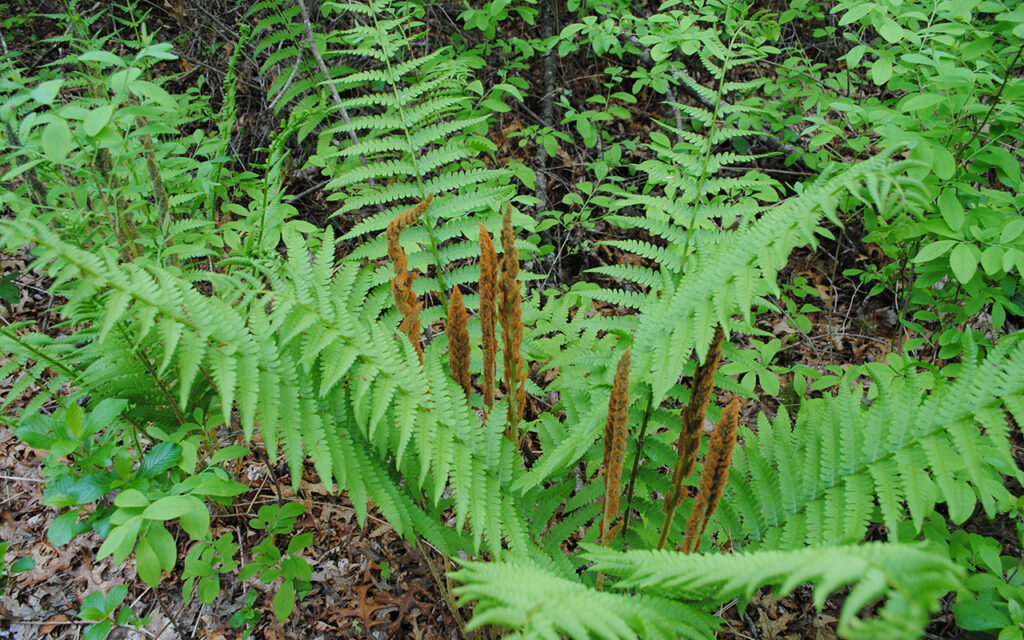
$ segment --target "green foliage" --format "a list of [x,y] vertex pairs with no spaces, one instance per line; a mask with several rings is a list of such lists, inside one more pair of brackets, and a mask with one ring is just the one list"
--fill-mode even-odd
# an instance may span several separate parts
[[239,578],[245,580],[258,575],[262,583],[270,583],[281,577],[282,581],[273,599],[273,610],[278,621],[284,621],[291,615],[296,600],[301,600],[311,589],[312,567],[298,553],[312,542],[313,534],[308,532],[290,538],[285,555],[275,545],[275,535],[288,535],[292,533],[296,517],[305,512],[305,507],[297,503],[289,503],[283,506],[267,505],[260,508],[258,517],[250,520],[250,525],[253,529],[266,530],[267,536],[253,550],[252,561],[239,571]]
[[892,540],[908,516],[918,533],[937,503],[945,503],[952,523],[961,524],[980,503],[989,518],[1010,508],[1014,499],[1004,485],[1003,475],[1022,478],[1009,449],[1005,411],[1017,416],[1021,408],[1017,400],[1023,390],[1024,349],[1017,341],[1005,339],[982,362],[967,362],[955,383],[940,381],[925,393],[925,376],[896,377],[884,367],[874,368],[873,385],[874,398],[868,405],[860,389],[852,389],[844,381],[835,396],[803,400],[794,425],[784,410],[772,422],[760,415],[756,433],[746,433],[742,450],[737,452],[723,510],[723,526],[732,538],[748,540],[755,548],[790,549],[802,546],[853,542],[862,539],[870,522],[884,522]]
[[[0,407],[6,411],[35,382],[43,389],[10,423],[28,445],[45,451],[46,504],[68,509],[49,526],[54,545],[91,530],[104,539],[98,555],[122,563],[133,555],[138,577],[153,588],[178,564],[177,526],[192,539],[182,565],[182,597],[212,604],[228,574],[277,586],[269,608],[283,622],[309,589],[313,567],[300,556],[313,534],[293,534],[302,505],[264,505],[248,525],[265,535],[241,555],[233,534],[212,535],[208,502],[227,503],[244,489],[223,467],[258,436],[272,462],[283,458],[297,488],[307,460],[326,487],[347,491],[362,524],[371,501],[400,536],[424,540],[447,556],[472,555],[455,575],[460,606],[474,606],[470,629],[496,624],[523,638],[714,638],[716,605],[771,585],[780,596],[810,582],[818,606],[839,588],[850,587],[838,622],[843,637],[918,637],[943,594],[958,589],[957,620],[976,629],[1013,629],[1020,619],[1019,579],[1008,561],[986,541],[952,530],[981,506],[987,518],[1013,511],[1015,501],[1003,480],[1022,477],[1012,457],[1007,416],[1024,422],[1024,346],[1013,336],[979,349],[970,333],[954,327],[938,357],[960,356],[955,368],[928,369],[908,354],[842,372],[781,367],[775,357],[785,345],[756,326],[760,311],[782,307],[800,332],[810,331],[807,282],[781,286],[778,278],[795,248],[816,246],[855,211],[863,213],[869,236],[902,265],[862,272],[880,287],[901,282],[923,335],[924,306],[960,325],[987,304],[1013,312],[1023,226],[1015,223],[1019,121],[1007,36],[1019,27],[1016,14],[978,5],[990,20],[976,26],[942,8],[925,30],[909,6],[841,2],[840,27],[859,24],[866,39],[846,55],[845,79],[855,85],[886,84],[896,97],[839,105],[864,135],[847,139],[863,162],[833,164],[804,183],[783,184],[753,169],[766,126],[787,129],[786,104],[760,109],[764,80],[735,80],[773,54],[780,24],[824,13],[816,3],[796,3],[778,20],[737,3],[706,2],[637,17],[615,2],[569,3],[579,19],[542,41],[430,49],[422,8],[407,5],[322,3],[320,20],[306,19],[298,3],[265,0],[252,7],[257,20],[229,63],[225,104],[216,116],[197,90],[170,94],[153,65],[174,56],[143,29],[115,55],[112,39],[88,36],[92,17],[69,15],[71,55],[29,77],[6,57],[0,78],[4,204],[14,215],[0,220],[3,249],[30,252],[58,305],[60,338],[31,332],[25,323],[0,327],[1,377],[22,374]],[[507,437],[502,410],[484,416],[481,395],[466,397],[447,371],[446,338],[434,335],[419,355],[396,331],[383,229],[401,210],[436,192],[426,216],[400,238],[425,300],[424,326],[440,320],[449,288],[476,282],[477,225],[497,231],[498,209],[518,197],[514,178],[534,189],[532,169],[498,165],[489,132],[526,86],[510,73],[540,56],[594,56],[605,65],[599,94],[550,96],[555,121],[525,126],[517,140],[553,155],[578,140],[587,175],[538,221],[518,211],[527,252],[561,224],[573,233],[601,223],[609,247],[637,258],[591,270],[611,286],[588,282],[524,295],[525,357],[537,364],[525,388],[536,401],[524,422],[531,454],[528,464]],[[704,536],[704,550],[729,542],[737,554],[652,552],[660,530],[688,377],[707,351],[717,324],[749,347],[728,346],[715,384],[735,393],[789,398],[772,418],[766,409],[743,431],[721,507]],[[629,346],[633,355],[625,468],[637,470],[618,548],[594,548],[602,496],[602,438],[615,360]],[[236,114],[232,74],[249,37],[263,73],[277,72],[267,95],[283,118],[257,175],[231,171],[226,152]],[[324,173],[341,233],[299,219],[285,180],[292,155]],[[132,616],[120,589],[89,596],[81,612],[97,639]],[[492,2],[463,12],[462,23],[488,36],[511,20],[534,20],[532,4]],[[617,125],[637,117],[634,94],[644,92],[666,116],[628,140]],[[476,52],[517,51],[493,87],[484,88]],[[249,636],[260,617],[252,588],[230,622]],[[828,144],[834,123],[824,112],[810,114],[811,147]],[[636,309],[635,316],[592,315],[595,302]],[[967,34],[993,46],[961,49],[954,36]],[[857,546],[876,523],[890,540]],[[932,288],[948,272],[959,281],[957,293]],[[816,168],[832,156],[811,150],[801,160]],[[978,135],[967,136],[948,121],[962,116]],[[818,88],[806,97],[810,112],[826,95]],[[968,578],[949,558],[977,568]],[[984,189],[986,171],[1004,185]],[[912,76],[903,61],[928,67]],[[215,117],[217,136],[201,127]]]
[[[950,561],[916,546],[870,543],[865,545],[842,547],[819,546],[790,551],[772,551],[749,554],[686,554],[664,551],[631,551],[622,553],[594,547],[587,552],[596,563],[596,569],[622,578],[615,587],[622,590],[653,590],[659,594],[683,601],[724,602],[736,596],[745,603],[763,585],[774,585],[776,597],[784,596],[801,584],[810,583],[815,587],[814,603],[820,608],[831,593],[842,587],[854,585],[843,603],[838,632],[847,638],[916,638],[936,608],[936,599],[958,585],[964,571]],[[857,615],[883,597],[886,602],[874,618],[864,619]]]
[[15,574],[30,571],[35,568],[36,564],[34,559],[29,556],[25,556],[17,558],[8,565],[6,558],[9,547],[9,543],[5,541],[0,541],[0,595],[5,594],[7,590],[7,586],[11,577]]

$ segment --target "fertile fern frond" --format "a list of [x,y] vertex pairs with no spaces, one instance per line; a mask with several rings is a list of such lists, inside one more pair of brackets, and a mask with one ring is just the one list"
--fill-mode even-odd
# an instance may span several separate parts
[[894,540],[902,522],[909,518],[918,532],[938,502],[947,504],[949,516],[956,524],[969,517],[979,502],[989,517],[1014,499],[1004,485],[1003,476],[1023,477],[1011,454],[1005,411],[1018,414],[1024,387],[1024,343],[1004,339],[981,363],[967,365],[956,382],[940,384],[928,391],[902,378],[875,378],[878,397],[868,406],[860,389],[841,388],[836,395],[802,402],[794,425],[783,410],[773,422],[760,416],[757,434],[746,433],[743,447],[737,450],[720,524],[736,539],[748,539],[752,547],[785,548],[861,540],[869,522],[883,522]]
[[689,604],[655,596],[636,596],[599,592],[574,580],[554,576],[548,571],[528,564],[503,562],[469,562],[449,577],[461,584],[453,589],[461,607],[474,602],[474,613],[467,630],[493,625],[513,630],[506,638],[521,638],[525,640],[557,640],[566,636],[579,640],[602,638],[609,640],[676,640],[681,637],[712,640],[719,625],[718,620],[701,609]]
[[[944,555],[931,552],[920,546],[877,543],[855,546],[807,548],[790,551],[763,551],[755,553],[718,554],[685,554],[673,551],[638,551],[618,552],[602,547],[588,546],[586,556],[595,562],[593,569],[622,579],[612,584],[615,590],[653,592],[682,601],[698,602],[708,607],[739,597],[745,604],[762,586],[774,586],[776,598],[784,596],[807,582],[814,585],[814,604],[820,609],[829,595],[842,587],[854,585],[843,601],[838,630],[840,636],[851,640],[884,638],[916,640],[939,605],[939,599],[949,591],[961,588],[964,570]],[[875,618],[861,618],[858,614],[884,597],[885,603]]]

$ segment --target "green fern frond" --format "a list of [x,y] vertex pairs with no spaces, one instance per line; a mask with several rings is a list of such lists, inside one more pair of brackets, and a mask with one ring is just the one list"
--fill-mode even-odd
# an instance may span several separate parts
[[[1024,367],[1024,347],[1006,342],[993,349],[983,363],[967,367],[957,382],[940,384],[928,392],[899,378],[875,377],[878,397],[867,407],[861,391],[842,388],[832,397],[804,400],[793,426],[783,411],[772,423],[760,417],[757,435],[748,435],[735,458],[726,501],[736,501],[738,522],[726,515],[721,522],[734,536],[747,537],[753,545],[777,548],[855,541],[863,536],[869,521],[882,520],[893,538],[904,520],[909,518],[917,531],[939,502],[947,503],[950,518],[957,524],[967,518],[979,503],[990,517],[1013,499],[1003,484],[1003,476],[1022,477],[1010,453],[1006,420],[1002,411],[1024,392],[1024,383],[1008,374]],[[876,500],[881,517],[874,517]]]
[[[596,562],[594,570],[622,578],[612,586],[618,590],[650,591],[685,601],[720,603],[739,597],[744,604],[764,585],[774,586],[776,597],[783,597],[805,582],[814,585],[814,604],[820,609],[829,595],[842,587],[854,585],[843,604],[838,629],[839,636],[853,640],[883,638],[916,640],[929,621],[929,615],[939,608],[939,598],[952,590],[961,589],[965,571],[945,556],[931,552],[919,546],[878,543],[869,543],[857,546],[808,548],[791,551],[770,551],[730,554],[687,554],[671,551],[638,551],[618,552],[602,547],[588,546],[586,556]],[[886,601],[876,617],[865,619],[857,615],[883,597]]]
[[566,636],[577,639],[604,638],[608,640],[676,640],[680,637],[712,640],[718,627],[717,619],[702,610],[688,604],[654,596],[632,596],[599,592],[572,580],[554,576],[549,571],[526,564],[492,563],[466,563],[449,577],[462,584],[454,589],[460,607],[474,602],[474,613],[467,630],[495,624],[518,632],[511,636],[530,640],[557,640]]

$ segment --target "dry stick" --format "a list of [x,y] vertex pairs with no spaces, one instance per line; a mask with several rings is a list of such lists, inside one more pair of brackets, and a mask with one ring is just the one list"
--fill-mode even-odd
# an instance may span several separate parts
[[501,274],[498,283],[498,318],[502,328],[502,335],[504,370],[504,378],[508,403],[508,424],[506,428],[506,435],[517,447],[521,445],[521,437],[518,430],[518,424],[522,417],[525,403],[525,387],[526,373],[521,352],[523,336],[522,312],[519,294],[520,286],[518,282],[519,264],[511,218],[511,203],[505,207],[501,236],[503,250]]
[[482,390],[485,414],[494,406],[494,382],[496,365],[495,361],[497,348],[495,323],[496,319],[495,305],[497,293],[497,261],[496,254],[490,234],[481,222],[479,228],[480,257],[479,306],[481,325],[483,360]]
[[[30,198],[37,207],[42,208],[45,206],[48,194],[48,190],[39,178],[35,168],[31,167],[25,172],[26,178],[29,188],[29,194]],[[5,128],[11,148],[23,148],[21,141],[13,127],[11,122],[5,122]],[[19,164],[23,165],[28,163],[28,158],[22,154],[16,154],[15,158]]]
[[[631,352],[628,348],[618,363],[610,396],[604,438],[604,489],[599,544],[608,546],[617,534],[619,527],[612,527],[612,521],[617,517],[620,505],[621,481],[628,429],[629,385],[629,370],[631,359]],[[600,591],[603,587],[604,573],[598,573],[596,588]]]
[[461,385],[468,401],[471,392],[469,363],[470,357],[469,337],[467,327],[467,316],[461,293],[458,286],[453,286],[447,317],[447,325],[446,330],[449,341],[449,363],[453,379]]
[[394,277],[392,281],[392,292],[396,307],[402,313],[403,317],[400,329],[408,338],[414,347],[421,362],[423,356],[420,341],[420,329],[419,312],[422,306],[413,290],[413,283],[416,276],[408,270],[408,261],[399,240],[402,230],[417,220],[426,210],[433,198],[433,194],[428,194],[427,198],[395,218],[388,226],[386,231],[388,256],[393,262]]
[[[544,55],[543,62],[544,93],[541,99],[541,117],[545,123],[554,121],[554,96],[556,89],[556,81],[557,69],[555,58],[557,47],[553,45]],[[535,166],[539,170],[535,190],[535,196],[539,201],[536,207],[536,211],[541,212],[548,208],[548,178],[546,171],[549,158],[546,148],[543,144],[538,144],[535,156]],[[542,41],[546,41],[554,35],[555,16],[554,0],[542,0],[540,7],[539,28]]]
[[693,379],[690,401],[682,413],[682,423],[680,436],[676,444],[678,455],[671,488],[665,499],[665,508],[666,516],[659,539],[658,548],[663,549],[669,534],[676,509],[682,503],[684,495],[684,481],[692,472],[694,468],[705,416],[714,383],[714,376],[721,354],[721,349],[724,338],[724,330],[718,325],[704,363],[697,366]]
[[[297,0],[304,27],[304,32],[312,54],[316,60],[330,92],[349,131],[349,137],[353,144],[359,144],[359,140],[355,132],[351,127],[351,121],[346,108],[335,85],[331,81],[330,72],[317,47],[308,12],[304,0]],[[368,166],[364,154],[360,153],[359,158],[361,163],[364,168]],[[374,178],[370,177],[368,183],[371,188],[375,188]]]
[[686,533],[683,545],[683,552],[688,553],[697,551],[711,516],[719,504],[729,473],[733,451],[737,438],[740,400],[736,398],[726,407],[709,441],[708,451],[704,464],[697,496],[686,526]]

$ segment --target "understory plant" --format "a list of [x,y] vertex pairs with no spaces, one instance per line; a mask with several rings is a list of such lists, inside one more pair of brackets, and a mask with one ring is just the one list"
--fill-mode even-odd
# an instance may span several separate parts
[[[148,57],[169,58],[168,48],[147,42],[132,59],[110,54],[97,42],[66,60],[87,92],[61,99],[62,79],[5,71],[3,119],[10,217],[0,219],[3,248],[32,254],[32,269],[48,274],[62,324],[56,338],[17,324],[0,328],[0,342],[11,361],[0,372],[24,376],[5,406],[35,381],[42,390],[19,415],[6,418],[30,446],[48,450],[49,493],[72,509],[50,530],[66,537],[90,528],[105,537],[100,556],[134,557],[139,577],[152,586],[177,566],[177,549],[164,523],[175,521],[193,540],[183,563],[186,588],[208,605],[219,590],[219,574],[236,571],[234,541],[211,535],[206,499],[223,502],[243,489],[222,464],[260,445],[272,462],[283,458],[296,489],[309,465],[328,489],[346,491],[363,525],[371,503],[399,534],[456,560],[457,605],[472,611],[468,630],[489,626],[522,638],[715,638],[718,606],[771,585],[782,596],[809,582],[816,606],[845,589],[837,632],[847,638],[916,638],[949,591],[965,590],[966,571],[924,538],[926,530],[960,525],[979,508],[990,518],[1010,510],[1016,502],[1003,480],[1023,477],[1012,456],[1008,420],[1024,420],[1024,342],[1012,334],[981,350],[967,337],[956,379],[920,368],[912,358],[853,369],[821,393],[799,393],[790,409],[764,410],[743,399],[754,393],[717,366],[734,342],[764,335],[756,317],[780,295],[779,275],[793,251],[833,237],[843,210],[859,206],[882,218],[913,217],[927,205],[930,187],[901,145],[824,173],[791,189],[745,166],[761,157],[745,146],[764,132],[734,124],[748,109],[725,98],[751,86],[728,82],[727,73],[757,60],[771,30],[735,12],[720,32],[709,3],[691,20],[679,9],[651,17],[643,35],[662,61],[681,51],[698,55],[710,84],[653,65],[646,70],[702,96],[699,106],[670,102],[679,115],[630,145],[646,158],[595,191],[617,235],[606,244],[637,259],[593,270],[617,285],[531,289],[527,258],[537,254],[520,232],[536,230],[516,192],[529,173],[493,162],[494,101],[516,93],[472,80],[475,59],[451,48],[423,49],[422,10],[410,5],[321,3],[332,29],[316,27],[303,0],[255,4],[254,50],[277,75],[269,98],[289,112],[257,176],[229,170],[223,139],[209,139],[190,117],[209,108],[198,96],[171,94],[146,74]],[[240,577],[278,582],[272,610],[283,620],[309,586],[308,533],[279,546],[274,535],[291,535],[298,507],[263,508],[250,525],[268,532]],[[304,161],[323,172],[342,232],[297,219],[282,177],[285,160],[311,142],[315,149]],[[255,620],[249,599],[233,621],[250,630]],[[686,38],[668,39],[668,23],[688,28]],[[603,315],[601,304],[633,309],[633,314]]]

